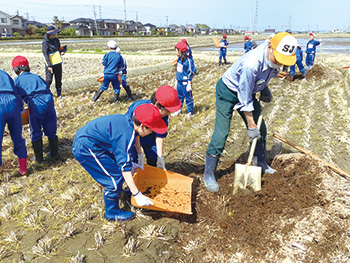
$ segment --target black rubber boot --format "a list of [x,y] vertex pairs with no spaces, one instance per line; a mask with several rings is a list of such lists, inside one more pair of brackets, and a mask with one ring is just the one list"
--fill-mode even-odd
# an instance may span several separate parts
[[120,209],[119,206],[119,198],[113,199],[104,195],[105,209],[105,216],[106,220],[111,221],[119,221],[119,222],[132,220],[134,216],[134,213],[130,211],[125,211]]
[[218,66],[221,66],[221,60],[219,60]]
[[98,100],[101,95],[104,91],[100,89],[95,93],[94,97],[93,95],[93,100],[94,102]]
[[218,161],[219,161],[219,157],[207,154],[206,153],[205,166],[204,177],[203,177],[205,185],[207,189],[208,190],[212,192],[218,192],[219,190],[219,186],[216,180],[214,173],[217,167]]
[[290,82],[293,82],[294,80],[294,76],[291,76],[290,78]]
[[44,158],[43,160],[43,142],[41,138],[40,140],[39,140],[32,142],[32,146],[34,151],[36,163],[40,163],[43,162]]
[[254,154],[254,161],[253,165],[256,166],[258,166],[262,168],[262,172],[272,174],[276,172],[276,170],[275,170],[269,166],[266,162],[266,147],[265,143],[261,143],[263,144],[257,144],[256,147]]
[[56,89],[57,94],[57,98],[61,97],[61,95],[62,89]]
[[58,137],[54,138],[48,138],[50,147],[50,155],[53,160],[57,160],[59,159],[58,148]]
[[127,94],[129,99],[133,101],[133,96],[130,88],[128,84],[125,88],[124,86],[124,88]]
[[227,62],[226,59],[224,59],[224,63],[226,66]]
[[114,102],[118,102],[119,100],[119,93],[115,93],[114,96]]

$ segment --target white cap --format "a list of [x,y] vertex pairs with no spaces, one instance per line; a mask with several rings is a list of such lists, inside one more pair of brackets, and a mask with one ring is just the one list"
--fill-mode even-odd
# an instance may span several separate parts
[[117,53],[121,53],[121,51],[119,47],[117,47],[116,51]]
[[117,47],[117,43],[115,42],[117,41],[112,40],[108,41],[107,46],[108,47],[112,49],[118,48]]

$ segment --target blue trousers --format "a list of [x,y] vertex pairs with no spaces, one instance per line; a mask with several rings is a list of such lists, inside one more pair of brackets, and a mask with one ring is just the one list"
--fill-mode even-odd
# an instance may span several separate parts
[[116,199],[119,195],[122,190],[122,186],[125,181],[120,168],[117,164],[115,160],[114,154],[109,152],[102,149],[97,151],[89,149],[82,144],[78,139],[74,139],[72,148],[72,152],[75,158],[93,178],[95,181],[105,188],[104,195],[112,199]]
[[192,91],[188,92],[187,92],[186,88],[187,84],[187,80],[186,82],[178,81],[177,87],[178,97],[180,99],[181,103],[181,109],[186,98],[187,112],[188,113],[193,113],[194,106],[193,97]]
[[100,89],[104,91],[108,89],[110,83],[112,83],[113,89],[115,93],[119,94],[120,92],[120,83],[118,79],[118,75],[116,75],[104,74],[104,77],[103,82],[100,88]]
[[[297,65],[299,69],[302,74],[305,74],[306,72],[303,65],[302,61],[297,61],[296,64]],[[293,66],[290,66],[290,75],[293,76],[295,75],[295,65],[291,65]]]
[[122,85],[122,86],[124,89],[127,85],[126,74],[122,74],[124,75],[121,75]]
[[2,165],[2,144],[5,126],[8,125],[8,129],[13,143],[14,149],[14,154],[20,159],[27,158],[27,151],[25,141],[22,136],[22,132],[21,111],[22,103],[14,95],[10,94],[5,94],[1,93],[0,96],[0,116],[1,124],[0,129],[1,127],[0,136],[0,165]]
[[305,62],[307,66],[313,66],[314,64],[315,54],[309,53],[307,53],[306,56]]
[[219,59],[221,61],[222,57],[225,61],[226,59],[226,57],[227,49],[222,49],[224,50],[220,50]]
[[51,94],[38,94],[28,101],[29,115],[29,119],[31,134],[31,141],[34,142],[38,140],[42,139],[43,131],[45,135],[49,138],[56,138],[57,126],[57,117],[56,112],[54,106],[54,102],[53,98]]

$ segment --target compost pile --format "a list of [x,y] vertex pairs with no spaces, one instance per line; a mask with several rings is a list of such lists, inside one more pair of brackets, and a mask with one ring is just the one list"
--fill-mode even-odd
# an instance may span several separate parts
[[[216,251],[221,251],[223,258],[239,259],[241,257],[245,260],[264,260],[269,259],[273,262],[286,259],[305,260],[318,263],[320,259],[331,259],[337,256],[329,251],[339,251],[344,257],[349,256],[348,244],[349,245],[350,230],[345,230],[348,223],[346,219],[350,217],[349,202],[346,201],[347,209],[342,211],[334,208],[334,197],[329,195],[329,188],[334,186],[334,181],[344,179],[308,156],[300,154],[284,154],[276,156],[271,166],[278,171],[272,175],[263,175],[262,180],[262,190],[248,195],[241,192],[232,196],[234,172],[223,176],[219,181],[220,187],[219,194],[210,193],[204,190],[200,190],[196,201],[195,211],[198,222],[202,222],[209,227],[204,227],[200,224],[186,226],[182,245],[189,241],[191,233],[202,237],[202,243],[206,239],[206,244],[201,247],[201,252],[195,249],[194,255],[199,252],[207,260],[214,255]],[[338,196],[343,195],[339,188]]]

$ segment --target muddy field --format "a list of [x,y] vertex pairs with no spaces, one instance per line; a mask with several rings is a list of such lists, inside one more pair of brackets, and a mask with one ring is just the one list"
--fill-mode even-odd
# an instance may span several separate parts
[[[104,220],[103,190],[74,159],[71,152],[71,146],[76,130],[92,119],[109,114],[125,113],[130,104],[123,89],[120,103],[116,104],[110,102],[113,96],[112,90],[103,93],[99,101],[92,103],[92,97],[98,86],[96,79],[102,75],[101,61],[104,53],[95,51],[105,45],[104,42],[85,45],[76,43],[64,57],[63,98],[54,100],[58,117],[58,132],[61,161],[55,163],[48,161],[36,167],[31,159],[31,173],[25,177],[16,177],[17,161],[12,152],[12,144],[7,130],[3,143],[3,165],[0,169],[0,262],[9,262],[232,262],[350,262],[350,182],[324,165],[273,138],[272,133],[276,133],[345,171],[350,172],[350,104],[349,70],[336,68],[350,65],[350,55],[317,54],[315,67],[308,72],[309,81],[304,80],[299,72],[294,82],[281,78],[274,79],[269,86],[275,98],[266,111],[268,161],[278,173],[262,176],[262,191],[249,195],[242,194],[232,195],[235,163],[245,163],[249,144],[244,126],[237,112],[233,117],[230,134],[216,174],[221,188],[217,194],[207,192],[202,181],[205,152],[213,132],[215,116],[215,84],[230,65],[217,67],[217,52],[193,52],[199,74],[192,80],[196,115],[190,120],[185,120],[183,115],[170,118],[169,135],[165,142],[165,161],[168,169],[193,178],[192,195],[192,215],[159,212],[139,209],[131,206],[126,196],[122,197],[121,206],[136,212],[137,218],[127,223],[111,223]],[[158,39],[145,40],[143,47],[136,52],[137,43],[129,41],[120,42],[129,66],[128,82],[136,99],[147,98],[161,85],[174,84],[175,70],[170,63],[176,58],[172,46],[181,39],[170,38],[160,44]],[[2,48],[0,68],[9,72],[11,59],[18,54],[27,56],[33,72],[43,76],[43,64],[40,46]],[[212,39],[188,38],[189,44],[194,47],[210,44]],[[34,156],[30,145],[29,126],[23,126],[30,159]],[[244,53],[228,53],[228,61],[231,63]],[[46,151],[48,143],[45,137],[44,142]]]

